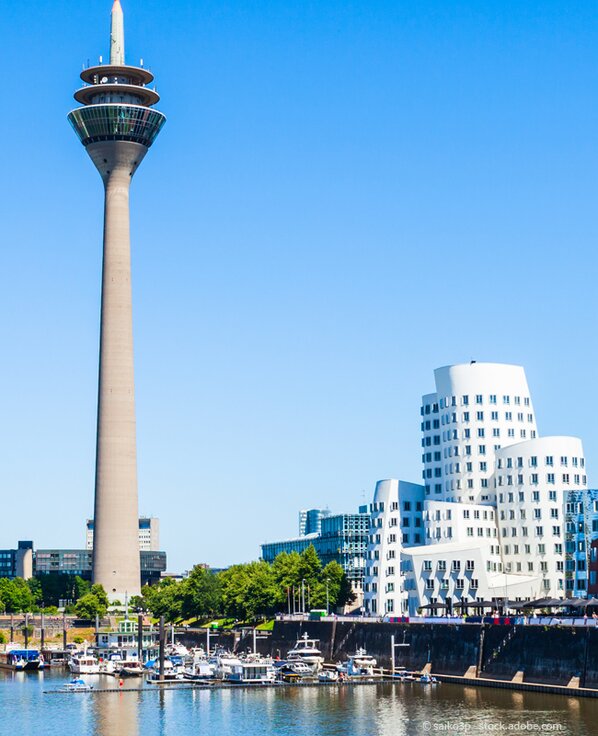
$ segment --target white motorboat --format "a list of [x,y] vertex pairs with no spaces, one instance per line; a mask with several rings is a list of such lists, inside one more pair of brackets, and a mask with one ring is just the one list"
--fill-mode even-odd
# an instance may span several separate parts
[[184,658],[189,656],[190,654],[189,650],[184,645],[180,644],[173,644],[169,645],[166,649],[166,654],[170,656],[171,655],[178,656]]
[[294,647],[288,652],[287,657],[288,662],[300,661],[308,665],[315,671],[319,670],[324,660],[321,650],[318,647],[319,639],[309,639],[307,632],[296,642]]
[[78,653],[73,654],[70,659],[68,664],[70,671],[74,674],[98,674],[100,671],[100,665],[98,660],[95,656],[84,653]]
[[209,679],[214,677],[216,667],[214,663],[210,662],[206,656],[203,649],[199,649],[194,654],[192,663],[185,669],[184,674],[185,678],[190,679]]
[[377,664],[377,660],[372,656],[367,654],[365,648],[359,648],[354,655],[349,656],[347,662],[337,666],[337,670],[350,677],[361,676],[372,676],[375,668]]
[[318,675],[318,681],[324,683],[337,682],[339,678],[339,674],[336,670],[328,669],[323,669]]
[[63,686],[62,691],[71,693],[86,692],[91,692],[94,687],[86,683],[83,679],[79,678],[75,678]]
[[304,678],[314,678],[314,671],[313,667],[299,660],[294,661],[288,661],[281,665],[278,670],[282,679],[285,680],[294,680]]
[[122,660],[117,665],[115,662],[115,669],[120,676],[124,676],[141,677],[143,674],[143,667],[136,654],[137,653],[126,653]]
[[235,655],[226,651],[222,651],[217,653],[215,657],[210,661],[214,666],[214,676],[219,679],[224,680],[228,678],[234,671],[237,671],[241,664],[241,660]]
[[271,660],[267,659],[250,658],[239,660],[237,664],[231,663],[230,670],[223,679],[227,682],[242,684],[270,684],[274,682],[276,677],[276,672]]

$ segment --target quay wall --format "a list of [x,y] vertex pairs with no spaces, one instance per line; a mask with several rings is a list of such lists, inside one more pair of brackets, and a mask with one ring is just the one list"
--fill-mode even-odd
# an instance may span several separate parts
[[[478,677],[499,680],[520,679],[524,681],[568,686],[572,678],[579,678],[580,687],[598,689],[598,628],[579,628],[552,626],[499,625],[454,623],[440,624],[414,624],[337,621],[276,621],[271,636],[258,640],[258,651],[282,658],[303,634],[319,639],[326,661],[342,661],[359,647],[363,647],[378,660],[379,666],[391,668],[391,634],[399,645],[395,651],[395,666],[420,671],[430,661],[433,673],[462,676],[476,668]],[[238,641],[237,650],[252,646],[251,636]]]

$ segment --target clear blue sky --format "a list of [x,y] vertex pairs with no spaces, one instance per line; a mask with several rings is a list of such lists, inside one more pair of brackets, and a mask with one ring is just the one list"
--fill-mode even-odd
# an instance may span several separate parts
[[[260,542],[295,534],[297,509],[327,504],[334,511],[353,511],[381,477],[420,478],[419,400],[433,388],[433,368],[472,358],[525,365],[542,434],[577,434],[584,440],[591,482],[598,449],[595,402],[598,200],[598,10],[595,2],[507,1],[486,2],[339,0],[250,2],[214,0],[124,0],[128,60],[152,66],[168,122],[133,183],[132,218],[140,511],[159,516],[170,569],[181,570],[203,560],[217,566],[258,557]],[[82,64],[107,55],[110,0],[35,0],[3,4],[3,79],[0,296],[2,353],[0,548],[31,537],[38,547],[84,545],[84,519],[92,512],[101,253],[102,182],[66,121]]]

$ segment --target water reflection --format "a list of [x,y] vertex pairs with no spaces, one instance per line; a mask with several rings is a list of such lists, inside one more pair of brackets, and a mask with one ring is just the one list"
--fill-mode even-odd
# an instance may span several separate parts
[[[162,689],[151,685],[131,693],[127,688],[136,688],[142,683],[125,681],[125,692],[72,695],[45,695],[44,690],[57,690],[64,682],[67,676],[49,673],[42,676],[0,675],[0,733],[76,734],[82,736],[194,736],[200,734],[255,736],[347,736],[423,736],[428,733],[473,736],[506,733],[557,733],[561,736],[597,736],[598,700],[570,698],[487,688],[462,687],[443,683],[437,686],[410,684],[224,690]],[[118,681],[98,677],[97,688],[118,686]]]
[[127,689],[127,691],[112,693],[100,693],[94,694],[91,702],[93,703],[92,714],[93,722],[91,732],[100,736],[139,736],[139,709],[141,693]]

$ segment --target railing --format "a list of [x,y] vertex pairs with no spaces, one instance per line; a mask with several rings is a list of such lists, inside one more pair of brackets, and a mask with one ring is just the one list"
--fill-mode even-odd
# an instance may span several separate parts
[[418,616],[414,617],[404,616],[364,616],[334,615],[326,616],[316,619],[310,619],[309,614],[278,614],[275,620],[284,621],[310,621],[364,623],[432,624],[455,625],[478,625],[482,623],[489,625],[509,625],[562,626],[586,628],[598,628],[598,619],[577,617],[542,616],[536,617],[515,616],[511,617],[485,616],[454,617],[436,616]]

